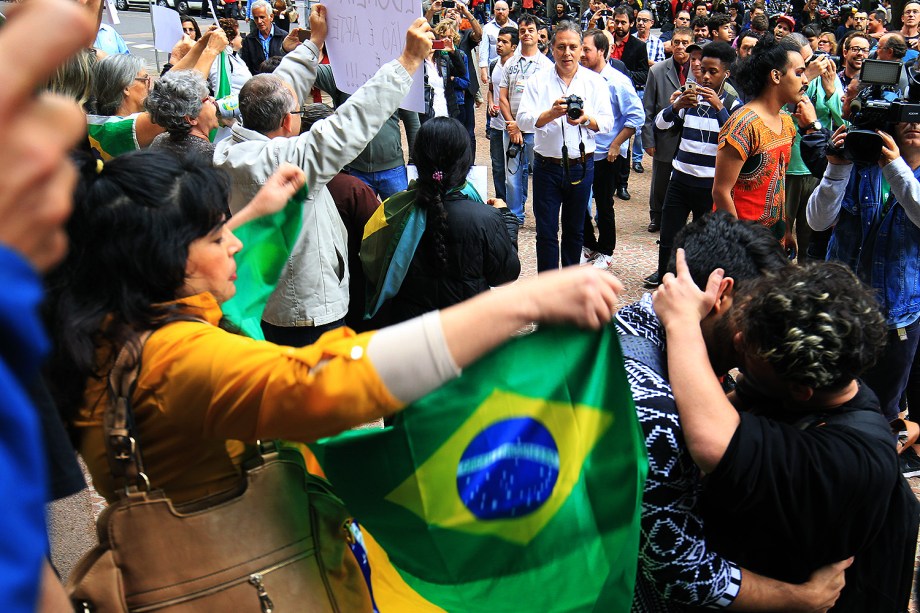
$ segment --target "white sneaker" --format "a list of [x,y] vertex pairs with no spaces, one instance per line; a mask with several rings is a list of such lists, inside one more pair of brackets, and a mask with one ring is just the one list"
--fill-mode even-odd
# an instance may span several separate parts
[[580,265],[585,265],[593,262],[595,258],[600,254],[593,250],[583,247],[582,252],[580,259]]
[[594,268],[606,270],[611,266],[612,262],[612,256],[606,255],[602,253],[597,253],[594,259],[592,264]]

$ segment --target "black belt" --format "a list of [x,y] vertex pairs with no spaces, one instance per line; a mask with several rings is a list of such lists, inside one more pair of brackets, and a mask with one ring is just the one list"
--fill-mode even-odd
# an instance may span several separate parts
[[[535,153],[537,160],[563,167],[564,163],[561,158],[555,158],[543,156]],[[592,154],[586,154],[586,157],[571,158],[567,161],[569,165],[582,165],[586,163],[587,155],[594,155]]]

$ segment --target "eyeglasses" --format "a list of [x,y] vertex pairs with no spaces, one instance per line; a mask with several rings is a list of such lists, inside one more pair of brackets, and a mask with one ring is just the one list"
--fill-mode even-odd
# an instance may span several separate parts
[[302,119],[308,112],[308,110],[305,105],[297,109],[289,112],[289,114],[299,115]]
[[855,53],[860,53],[866,55],[871,51],[868,47],[862,48],[864,47],[854,47],[850,46],[847,50]]
[[135,77],[133,81],[137,81],[144,82],[147,87],[149,87],[152,81],[152,77],[149,75],[147,75],[143,77]]
[[637,18],[636,21],[638,23],[652,23],[653,21],[652,19],[646,18]]

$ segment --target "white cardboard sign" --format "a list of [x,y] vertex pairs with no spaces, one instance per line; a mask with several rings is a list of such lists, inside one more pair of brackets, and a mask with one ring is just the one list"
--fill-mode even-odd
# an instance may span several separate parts
[[184,33],[182,29],[179,13],[172,9],[156,5],[151,5],[150,8],[154,31],[154,46],[159,50],[167,53],[171,52],[173,48],[183,37]]
[[[421,16],[421,3],[416,0],[332,0],[326,4],[328,29],[326,44],[336,85],[341,91],[351,94],[371,78],[382,65],[398,57],[404,48],[406,32],[415,19]],[[403,109],[424,113],[423,66],[413,76],[413,82],[409,92],[400,105]]]

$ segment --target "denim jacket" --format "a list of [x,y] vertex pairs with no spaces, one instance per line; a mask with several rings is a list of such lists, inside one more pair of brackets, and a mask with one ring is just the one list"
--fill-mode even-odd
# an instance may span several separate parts
[[[899,158],[882,169],[875,165],[861,167],[830,165],[821,183],[809,199],[807,212],[809,224],[817,231],[837,222],[829,243],[827,258],[844,262],[876,290],[883,312],[890,323],[907,315],[920,312],[920,227],[910,218],[903,202],[914,209],[918,209],[917,196],[920,192],[920,169],[912,172],[903,159]],[[891,186],[889,210],[884,213],[881,190],[883,173]]]

